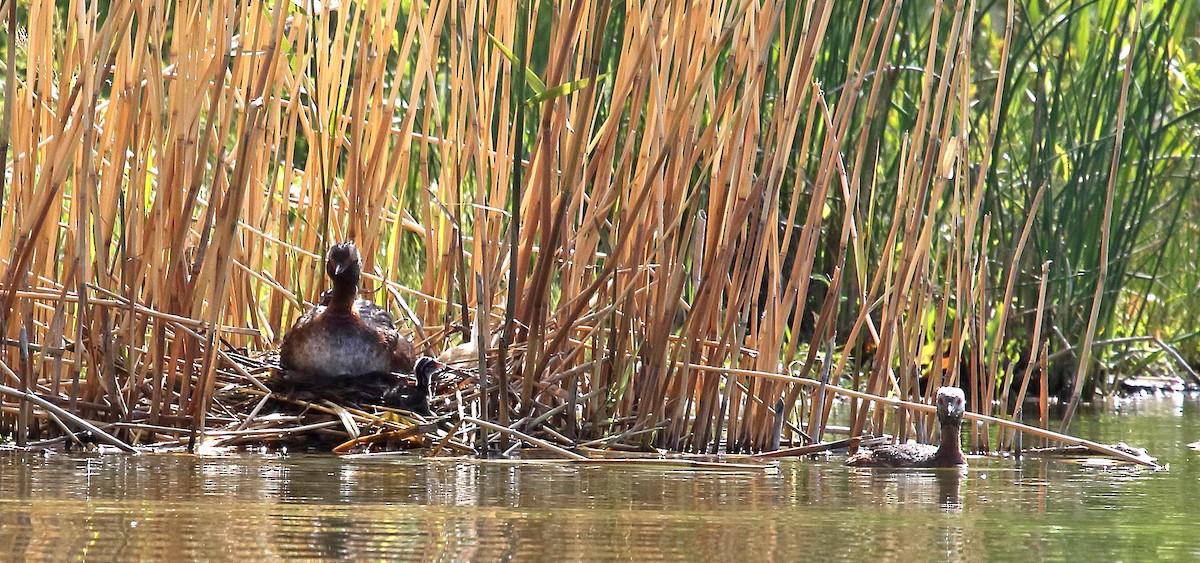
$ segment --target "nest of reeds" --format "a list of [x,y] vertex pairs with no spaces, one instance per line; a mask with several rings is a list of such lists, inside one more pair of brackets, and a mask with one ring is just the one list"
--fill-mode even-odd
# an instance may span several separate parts
[[278,355],[274,353],[249,353],[245,351],[231,351],[224,355],[226,360],[217,370],[217,385],[207,420],[203,447],[256,447],[269,450],[292,449],[311,449],[345,454],[387,452],[415,449],[436,453],[446,450],[456,453],[471,453],[474,449],[454,437],[455,422],[479,393],[478,378],[475,371],[442,364],[434,373],[432,380],[433,393],[429,402],[430,412],[425,414],[383,405],[378,401],[355,399],[353,394],[280,389]]

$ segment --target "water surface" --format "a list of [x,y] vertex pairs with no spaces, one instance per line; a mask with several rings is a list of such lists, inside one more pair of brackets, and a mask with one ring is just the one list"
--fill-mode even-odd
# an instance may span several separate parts
[[233,559],[320,558],[442,560],[860,560],[879,557],[917,560],[1199,560],[1200,550],[1200,454],[1185,446],[1200,439],[1200,400],[1158,399],[1122,402],[1120,408],[1085,414],[1072,432],[1108,443],[1123,440],[1148,449],[1171,467],[1166,471],[1084,465],[1058,460],[974,459],[968,472],[850,470],[839,459],[786,461],[770,472],[726,473],[459,461],[424,462],[414,459],[340,459],[324,455],[200,457],[184,455],[43,455],[0,452],[0,559]]

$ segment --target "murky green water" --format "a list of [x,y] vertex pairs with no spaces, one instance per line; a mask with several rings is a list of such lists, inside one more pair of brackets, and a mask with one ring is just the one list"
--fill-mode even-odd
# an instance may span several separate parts
[[784,461],[774,473],[670,472],[556,465],[337,459],[325,456],[199,458],[181,455],[41,456],[0,452],[0,559],[231,559],[324,558],[438,560],[811,560],[861,560],[877,558],[916,560],[1200,560],[1200,454],[1185,445],[1200,439],[1200,400],[1124,402],[1120,413],[1087,414],[1072,431],[1105,442],[1124,440],[1149,449],[1170,465],[1169,471],[1090,467],[1062,461],[975,459],[969,472],[874,472],[844,468],[838,461]]

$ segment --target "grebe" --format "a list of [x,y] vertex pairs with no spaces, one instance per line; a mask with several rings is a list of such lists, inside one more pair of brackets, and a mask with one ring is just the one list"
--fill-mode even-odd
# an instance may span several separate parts
[[936,394],[937,413],[940,424],[941,436],[940,446],[921,444],[905,444],[889,445],[857,453],[849,457],[846,465],[863,467],[922,468],[964,467],[968,464],[961,449],[960,436],[960,428],[965,408],[965,395],[961,389],[954,387],[940,387]]

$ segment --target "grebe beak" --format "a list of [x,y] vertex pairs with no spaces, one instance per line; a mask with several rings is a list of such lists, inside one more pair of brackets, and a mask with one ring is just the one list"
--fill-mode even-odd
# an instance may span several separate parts
[[952,417],[959,418],[963,417],[965,408],[963,403],[958,401],[951,401],[948,406],[948,412]]

